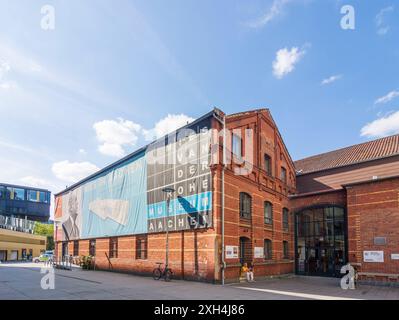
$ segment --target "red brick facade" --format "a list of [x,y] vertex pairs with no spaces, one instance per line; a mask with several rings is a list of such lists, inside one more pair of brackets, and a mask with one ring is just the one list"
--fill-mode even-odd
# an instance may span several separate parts
[[[238,164],[239,158],[224,168],[224,246],[244,247],[244,261],[254,263],[256,277],[286,274],[295,272],[295,213],[315,205],[336,205],[346,208],[348,227],[348,258],[351,263],[356,263],[362,273],[382,273],[385,277],[390,279],[399,273],[399,260],[391,260],[391,253],[399,253],[399,178],[350,185],[337,189],[329,188],[312,193],[296,195],[297,184],[301,183],[300,176],[296,177],[294,165],[268,109],[226,116],[226,128],[238,130],[241,134],[245,146],[246,129],[253,129],[253,149],[243,150],[243,158],[247,160],[244,164]],[[177,231],[169,233],[169,264],[176,277],[180,278],[214,282],[221,282],[222,275],[222,164],[212,165],[213,184],[213,223],[211,228],[203,230]],[[151,274],[157,262],[165,262],[166,233],[118,237],[118,256],[109,260],[110,238],[97,238],[96,243],[95,268],[135,273]],[[236,281],[240,276],[241,263],[240,258],[225,258],[224,274],[226,281]],[[385,263],[363,263],[362,254],[363,250],[384,250]],[[240,217],[240,196],[243,192],[251,197],[251,218]],[[271,240],[271,257],[266,259],[264,257],[254,258],[255,248],[264,248],[265,240]],[[146,256],[138,257],[136,240],[146,238]],[[264,206],[266,201],[272,204],[272,224],[265,223]],[[79,255],[89,255],[89,240],[79,240]],[[388,243],[384,246],[374,246],[373,241],[374,237],[386,237]],[[235,169],[251,166],[250,174],[245,175],[235,175]],[[283,208],[288,209],[288,230],[283,224]],[[62,243],[56,242],[56,254],[60,256]],[[214,119],[214,128],[221,130],[223,125]],[[219,134],[219,157],[222,158],[221,136]],[[283,242],[287,243],[288,252],[284,255]],[[69,253],[73,253],[73,242],[69,242]],[[265,154],[270,161],[270,167],[266,166]],[[285,178],[281,174],[286,171]]]

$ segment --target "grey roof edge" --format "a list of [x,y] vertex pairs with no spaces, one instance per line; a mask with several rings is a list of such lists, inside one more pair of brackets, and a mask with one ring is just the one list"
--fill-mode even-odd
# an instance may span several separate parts
[[399,153],[395,153],[390,155],[364,160],[351,163],[337,166],[320,169],[318,169],[302,173],[298,173],[297,169],[296,172],[296,176],[298,177],[316,173],[321,172],[328,171],[341,168],[348,167],[365,163],[376,161],[399,156]]
[[13,184],[3,183],[0,182],[0,186],[16,188],[27,189],[29,190],[40,191],[52,193],[51,192],[50,190],[36,187],[23,185],[17,185]]

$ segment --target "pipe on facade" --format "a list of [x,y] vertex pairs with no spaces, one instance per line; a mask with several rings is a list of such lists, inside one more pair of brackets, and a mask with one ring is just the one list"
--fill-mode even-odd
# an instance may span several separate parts
[[222,206],[221,219],[221,234],[222,240],[221,238],[222,246],[221,255],[222,255],[221,259],[222,263],[222,285],[226,284],[225,283],[225,248],[224,235],[225,231],[224,226],[225,204],[225,197],[224,176],[225,172],[226,156],[225,146],[226,138],[226,117],[224,114],[223,121],[223,147],[222,168],[221,190],[221,198],[222,196],[221,202]]

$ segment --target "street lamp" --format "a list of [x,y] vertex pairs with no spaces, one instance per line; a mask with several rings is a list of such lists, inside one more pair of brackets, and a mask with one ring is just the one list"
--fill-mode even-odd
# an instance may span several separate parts
[[169,214],[170,202],[172,195],[175,191],[175,189],[170,187],[166,187],[161,190],[167,194],[167,206],[166,211],[167,209],[166,216],[166,259],[165,270],[168,266],[168,262],[169,248],[169,233],[168,220]]

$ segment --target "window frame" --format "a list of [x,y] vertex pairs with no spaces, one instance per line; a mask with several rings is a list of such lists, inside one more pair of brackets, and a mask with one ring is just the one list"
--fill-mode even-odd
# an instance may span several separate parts
[[[264,224],[269,225],[273,225],[273,204],[269,201],[264,201]],[[270,205],[270,217],[266,217],[266,209],[267,205]]]
[[[233,133],[232,136],[232,154],[238,158],[241,159],[243,155],[243,153],[242,144],[243,140],[241,136],[235,133]],[[239,154],[236,153],[237,150],[234,149],[238,148],[239,150]],[[235,142],[239,143],[239,145],[237,148]]]
[[282,226],[284,231],[289,231],[289,225],[290,227],[289,218],[289,209],[285,207],[282,210]]
[[284,183],[287,184],[287,169],[285,167],[281,166],[280,180]]
[[283,259],[289,259],[289,245],[288,241],[284,240],[283,243]]
[[[89,255],[95,257],[96,255],[96,239],[93,239],[89,240]],[[93,251],[94,249],[94,253],[93,255]]]
[[264,169],[266,173],[268,176],[272,176],[272,159],[270,155],[266,153],[264,155]]
[[118,258],[118,237],[111,237],[109,240],[109,258]]
[[73,256],[79,256],[79,240],[74,240],[73,245]]
[[135,255],[137,260],[147,260],[148,258],[148,237],[147,235],[144,235],[136,237],[136,255]]
[[[245,192],[240,192],[239,195],[239,214],[241,219],[251,219],[252,215],[252,196],[249,194]],[[244,206],[248,206],[248,203],[246,204],[243,203],[247,200],[249,201],[249,207],[249,212],[246,212],[246,209],[248,209],[248,208],[244,208]]]
[[264,259],[267,260],[271,260],[273,259],[273,255],[272,240],[270,239],[264,239]]

